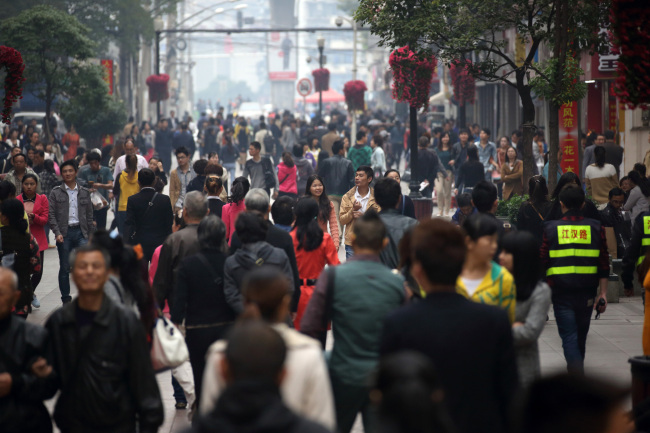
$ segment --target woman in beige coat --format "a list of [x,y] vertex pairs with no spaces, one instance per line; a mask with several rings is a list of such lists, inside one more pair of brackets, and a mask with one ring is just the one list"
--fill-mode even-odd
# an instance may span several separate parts
[[517,159],[517,150],[510,146],[506,152],[505,162],[501,165],[501,179],[503,183],[503,194],[502,196],[504,200],[508,200],[515,195],[523,195],[523,162]]

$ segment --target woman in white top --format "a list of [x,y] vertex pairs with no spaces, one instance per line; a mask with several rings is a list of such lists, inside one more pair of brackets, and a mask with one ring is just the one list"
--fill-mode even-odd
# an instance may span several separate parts
[[379,135],[375,135],[377,136],[372,137],[370,145],[373,150],[371,157],[371,166],[375,174],[374,179],[379,180],[387,169],[386,166],[386,160],[385,153],[383,149],[383,139]]
[[650,183],[646,178],[642,178],[640,174],[634,170],[628,173],[628,180],[632,188],[628,198],[624,206],[624,211],[631,211],[631,217],[632,225],[634,225],[635,220],[638,215],[649,210],[649,203],[648,198],[650,195]]
[[614,166],[605,162],[606,154],[605,148],[601,146],[597,146],[594,150],[595,163],[588,166],[585,172],[585,184],[587,189],[587,193],[602,207],[606,206],[609,200],[609,191],[614,188],[618,187],[618,177]]
[[[290,287],[282,273],[276,269],[261,267],[252,272],[242,290],[245,307],[240,319],[261,319],[269,323],[284,339],[288,350],[285,365],[287,375],[280,388],[283,400],[295,413],[320,424],[333,431],[335,426],[334,403],[327,368],[320,343],[316,340],[288,327],[285,321],[289,315]],[[199,409],[201,414],[210,413],[214,408],[217,400],[225,388],[225,383],[221,369],[221,364],[227,345],[226,340],[219,340],[208,349]]]

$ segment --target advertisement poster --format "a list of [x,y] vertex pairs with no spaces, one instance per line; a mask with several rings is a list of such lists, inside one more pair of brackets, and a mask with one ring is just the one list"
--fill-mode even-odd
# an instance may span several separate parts
[[297,75],[295,45],[295,35],[288,32],[274,32],[268,34],[269,78],[272,81],[292,81],[296,79]]

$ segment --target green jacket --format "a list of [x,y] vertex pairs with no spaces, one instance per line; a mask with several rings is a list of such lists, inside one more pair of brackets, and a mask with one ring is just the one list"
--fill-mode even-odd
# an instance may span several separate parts
[[372,150],[370,146],[357,144],[349,148],[347,158],[352,162],[353,168],[355,172],[361,166],[365,165],[370,166],[371,162]]

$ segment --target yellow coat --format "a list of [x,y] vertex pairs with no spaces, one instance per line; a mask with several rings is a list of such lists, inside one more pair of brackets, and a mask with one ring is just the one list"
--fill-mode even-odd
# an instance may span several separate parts
[[515,316],[516,296],[516,291],[513,277],[507,270],[496,263],[492,262],[492,267],[481,282],[476,290],[470,298],[461,277],[457,278],[456,292],[475,302],[501,307],[506,310],[511,323],[514,323]]

